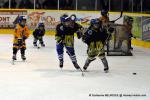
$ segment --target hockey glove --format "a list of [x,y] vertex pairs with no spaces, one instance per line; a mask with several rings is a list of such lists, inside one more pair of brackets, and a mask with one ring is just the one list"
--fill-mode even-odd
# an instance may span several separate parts
[[110,27],[109,26],[108,30],[111,34],[112,33],[114,32],[114,28]]
[[79,40],[82,36],[82,32],[78,31],[75,33],[77,33],[77,37]]
[[22,46],[23,42],[23,41],[20,37],[18,40],[18,46]]

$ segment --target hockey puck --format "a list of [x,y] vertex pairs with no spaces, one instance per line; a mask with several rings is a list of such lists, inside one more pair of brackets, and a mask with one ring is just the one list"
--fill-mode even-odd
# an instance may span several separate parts
[[131,74],[136,75],[138,74],[134,72],[134,73]]

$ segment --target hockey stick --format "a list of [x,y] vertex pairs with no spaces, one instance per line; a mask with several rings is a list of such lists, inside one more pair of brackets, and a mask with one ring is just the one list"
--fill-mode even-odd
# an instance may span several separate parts
[[110,21],[110,22],[114,23],[121,18],[122,18],[123,12],[122,10],[120,15],[117,19]]
[[[63,40],[59,41],[57,44],[63,43],[65,48],[66,49],[69,56],[71,55],[69,51],[68,51],[64,42],[63,41]],[[85,75],[82,69],[79,67],[79,70],[83,73],[81,74],[83,78]]]
[[[80,70],[82,74],[81,74],[83,78],[85,75],[82,69],[79,67],[79,71]],[[70,56],[71,55],[69,51],[67,49],[65,43],[64,44],[65,46],[64,47],[66,48],[67,52],[69,55]]]
[[37,43],[38,41],[37,49],[39,49],[43,46],[41,46],[42,44],[40,42],[40,37],[38,37]]
[[[111,35],[112,34],[109,34],[106,39],[103,45],[103,46],[99,51],[102,51],[104,48],[107,42]],[[101,53],[102,52],[99,52],[95,57],[95,58],[99,56]],[[93,59],[94,59],[94,58],[93,57]]]
[[40,41],[38,41],[37,49],[40,49],[41,48],[40,43]]

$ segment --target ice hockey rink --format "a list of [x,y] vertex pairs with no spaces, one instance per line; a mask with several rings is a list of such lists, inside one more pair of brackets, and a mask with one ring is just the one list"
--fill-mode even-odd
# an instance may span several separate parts
[[[100,59],[98,59],[90,64],[88,72],[83,73],[86,75],[83,77],[81,76],[81,72],[75,70],[67,54],[65,53],[65,58],[64,67],[62,71],[58,66],[58,61],[55,46],[55,41],[54,36],[45,36],[44,40],[45,40],[46,47],[40,49],[34,48],[32,44],[33,40],[32,35],[27,41],[27,48],[26,53],[27,61],[22,62],[20,58],[20,52],[18,52],[18,60],[13,66],[11,62],[12,52],[12,43],[13,35],[0,35],[0,100],[150,100],[150,56],[150,49],[146,49],[141,47],[134,47],[133,54],[135,56],[109,56],[107,57],[110,69],[110,73],[103,73],[103,66]],[[86,46],[81,40],[75,39],[75,49],[78,62],[81,67],[83,66],[87,56],[86,53]],[[133,73],[138,73],[134,76]]]

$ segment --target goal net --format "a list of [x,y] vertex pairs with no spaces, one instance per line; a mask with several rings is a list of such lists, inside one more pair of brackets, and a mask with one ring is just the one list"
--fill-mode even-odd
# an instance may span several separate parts
[[132,56],[131,50],[130,47],[131,44],[129,43],[131,43],[130,38],[131,38],[129,33],[127,31],[125,27],[120,25],[116,25],[115,28],[114,32],[113,32],[110,40],[108,40],[106,47],[106,51],[108,56]]

